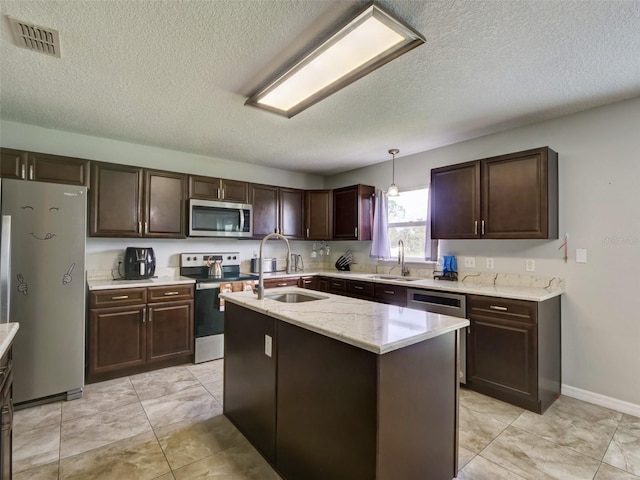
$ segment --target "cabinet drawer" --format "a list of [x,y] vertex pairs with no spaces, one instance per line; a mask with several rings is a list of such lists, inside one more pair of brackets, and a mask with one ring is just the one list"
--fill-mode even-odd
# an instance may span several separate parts
[[535,324],[537,321],[537,311],[536,302],[490,297],[471,295],[467,295],[467,301],[468,313],[471,315],[488,315],[492,317],[507,320],[526,322]]
[[299,283],[298,286],[302,288],[312,289],[316,289],[316,277],[300,277]]
[[338,279],[330,278],[329,283],[329,291],[332,293],[341,294],[345,294],[346,292],[346,283],[347,283],[345,279]]
[[348,294],[353,296],[373,298],[374,292],[374,284],[371,282],[364,282],[360,281],[348,280],[346,286],[346,290]]
[[288,278],[276,278],[272,279],[264,280],[264,285],[265,289],[289,286],[298,286],[299,277],[290,277]]
[[181,284],[179,285],[158,286],[148,287],[148,302],[150,303],[181,300],[188,300],[193,298],[194,296],[193,290],[194,288],[192,284]]
[[382,284],[376,283],[374,286],[374,295],[376,300],[385,303],[395,305],[405,306],[407,302],[407,287],[396,285]]
[[90,308],[98,308],[120,306],[126,306],[140,304],[145,304],[147,301],[147,288],[141,287],[136,288],[114,289],[95,291],[90,292]]

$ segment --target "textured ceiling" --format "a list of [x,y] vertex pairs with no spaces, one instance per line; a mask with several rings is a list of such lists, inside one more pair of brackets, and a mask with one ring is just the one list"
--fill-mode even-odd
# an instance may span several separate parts
[[[242,104],[259,85],[367,3],[362,1],[305,0],[205,1],[116,0],[53,0],[1,1],[0,88],[0,117],[7,120],[272,167],[326,175],[389,160],[388,148],[399,148],[402,156],[640,95],[640,1],[378,1],[379,5],[401,18],[425,36],[427,42],[289,120]],[[6,15],[60,31],[62,58],[51,57],[14,46]]]

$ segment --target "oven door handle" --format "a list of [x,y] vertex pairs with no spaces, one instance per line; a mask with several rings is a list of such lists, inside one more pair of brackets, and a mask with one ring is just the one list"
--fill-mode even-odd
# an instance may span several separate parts
[[220,288],[221,283],[196,282],[196,290],[221,289]]

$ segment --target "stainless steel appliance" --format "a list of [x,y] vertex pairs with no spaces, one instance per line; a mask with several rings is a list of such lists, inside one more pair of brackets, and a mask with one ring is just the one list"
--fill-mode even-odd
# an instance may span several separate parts
[[214,201],[194,199],[189,199],[189,236],[220,237],[252,237],[252,205],[228,202]]
[[[462,294],[455,294],[430,290],[412,289],[408,289],[407,304],[408,308],[410,308],[462,318],[466,318],[466,296]],[[459,331],[459,375],[460,383],[466,384],[466,335],[465,331]]]
[[13,352],[14,383],[13,396],[15,404],[63,394],[69,399],[81,397],[84,384],[85,312],[85,247],[87,191],[86,187],[6,179],[1,182],[2,235],[0,272],[3,288],[2,304],[3,308],[2,321],[20,322],[20,328],[14,341]]
[[127,247],[125,252],[124,263],[125,279],[129,280],[146,279],[153,277],[156,266],[156,260],[154,252],[152,248],[142,247]]
[[[216,252],[212,253],[181,253],[180,274],[196,280],[194,329],[195,333],[195,353],[194,358],[195,364],[224,357],[224,303],[219,297],[221,291],[228,292],[232,291],[253,290],[257,282],[257,276],[240,273],[240,256],[238,252]],[[210,267],[217,264],[221,266],[222,276],[218,276]]]
[[[262,260],[263,268],[263,273],[267,273],[276,272],[277,268],[277,258],[265,258]],[[259,269],[260,259],[256,257],[251,259],[251,273],[259,273]]]

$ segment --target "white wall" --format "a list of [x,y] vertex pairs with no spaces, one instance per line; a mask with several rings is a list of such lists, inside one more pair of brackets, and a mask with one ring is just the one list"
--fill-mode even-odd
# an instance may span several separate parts
[[[441,253],[476,257],[477,270],[485,270],[485,257],[495,257],[495,272],[525,273],[524,261],[528,258],[536,259],[536,275],[563,277],[567,294],[562,297],[562,381],[565,386],[584,390],[634,404],[640,408],[640,213],[640,98],[631,100],[406,157],[396,158],[395,179],[400,189],[428,184],[430,168],[548,145],[559,153],[559,236],[569,233],[569,261],[564,263],[560,246],[564,239],[547,241],[521,240],[477,240],[441,242]],[[371,184],[385,190],[391,180],[391,161],[327,178],[326,189],[357,183]],[[588,264],[576,264],[575,248],[587,248]],[[403,145],[388,145],[401,150]],[[366,251],[368,243],[359,248]]]

